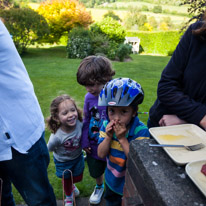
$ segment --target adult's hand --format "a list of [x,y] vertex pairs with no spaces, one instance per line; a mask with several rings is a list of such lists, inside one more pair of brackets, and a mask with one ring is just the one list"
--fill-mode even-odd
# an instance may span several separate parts
[[206,131],[206,115],[205,115],[200,122],[200,124]]
[[175,115],[163,115],[159,122],[159,125],[162,126],[167,126],[176,125],[183,124],[187,123],[187,122],[181,119]]

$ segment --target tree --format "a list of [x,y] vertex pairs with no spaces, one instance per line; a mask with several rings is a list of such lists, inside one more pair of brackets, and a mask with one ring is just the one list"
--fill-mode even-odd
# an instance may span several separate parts
[[189,15],[191,15],[192,16],[187,23],[186,26],[182,27],[184,28],[192,21],[196,19],[196,20],[200,20],[202,17],[202,16],[206,10],[206,0],[182,0],[184,1],[180,4],[183,5],[187,5],[189,6],[188,11]]
[[10,7],[11,5],[11,4],[10,0],[0,0],[0,9],[5,9]]
[[114,41],[118,43],[120,43],[124,42],[126,34],[126,31],[122,25],[117,21],[110,17],[106,17],[108,18],[104,18],[102,21],[98,22],[95,23],[91,25],[90,29],[93,33],[97,33],[106,35],[109,39]]
[[141,14],[141,13],[138,9],[138,8],[133,7],[135,8],[130,8],[124,20],[124,24],[127,29],[130,29],[136,25],[140,30],[144,25],[144,24],[148,22],[147,20],[147,16],[143,14]]
[[33,10],[29,8],[10,8],[12,9],[8,9],[0,10],[0,15],[3,19],[6,26],[8,30],[12,36],[14,43],[17,49],[20,54],[26,51],[26,48],[30,45],[34,44],[36,42],[41,42],[41,41],[49,33],[49,29],[46,21],[43,17]]
[[103,17],[105,18],[110,17],[117,21],[121,21],[120,17],[114,13],[114,11],[109,10],[106,14],[105,13]]
[[86,28],[93,22],[90,13],[86,12],[86,8],[76,0],[45,0],[47,1],[41,3],[38,9],[39,14],[41,14],[46,19],[48,24],[50,28],[50,32],[51,34],[49,39],[48,39],[50,43],[57,42],[58,42],[61,36],[65,34],[68,34],[71,29],[77,26],[80,27],[84,27]]

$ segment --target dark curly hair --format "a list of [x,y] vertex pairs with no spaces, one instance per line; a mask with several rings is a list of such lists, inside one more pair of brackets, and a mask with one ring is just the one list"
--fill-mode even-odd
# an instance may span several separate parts
[[79,122],[80,120],[82,123],[82,111],[77,107],[75,102],[69,95],[63,94],[63,95],[56,97],[52,102],[50,106],[50,113],[51,115],[46,119],[47,127],[52,133],[56,133],[56,132],[60,127],[61,125],[58,119],[59,105],[61,103],[65,101],[66,100],[71,100],[77,110]]
[[77,76],[77,80],[79,84],[84,86],[89,85],[91,85],[97,83],[104,84],[111,80],[113,75],[115,75],[115,71],[113,70],[112,69],[111,63],[109,59],[105,57],[101,56],[89,56],[85,58],[81,61],[81,62],[76,75]]

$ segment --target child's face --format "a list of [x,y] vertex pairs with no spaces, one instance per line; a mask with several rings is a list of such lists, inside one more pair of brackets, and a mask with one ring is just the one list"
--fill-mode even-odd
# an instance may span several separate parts
[[71,100],[66,100],[62,102],[61,102],[58,107],[58,117],[61,124],[61,128],[63,131],[67,131],[72,128],[76,126],[76,123],[78,118],[78,114],[77,110],[75,106]]
[[108,106],[108,116],[110,121],[113,120],[115,122],[119,122],[120,124],[124,124],[125,126],[129,125],[130,122],[132,118],[136,116],[136,111],[134,111],[133,107],[129,106],[124,107],[122,106],[117,107],[113,106]]
[[85,87],[87,91],[88,92],[95,96],[97,96],[101,93],[100,92],[104,85],[100,83],[94,83],[96,84],[86,85]]

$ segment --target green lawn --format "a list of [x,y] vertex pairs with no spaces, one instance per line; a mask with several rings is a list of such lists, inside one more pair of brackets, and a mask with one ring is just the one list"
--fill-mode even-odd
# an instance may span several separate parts
[[[84,97],[86,90],[76,82],[76,72],[81,60],[79,59],[67,59],[65,47],[61,46],[56,47],[44,48],[30,48],[28,54],[24,55],[22,58],[26,67],[32,82],[42,110],[44,117],[49,116],[49,107],[52,99],[61,94],[66,93],[73,97],[81,108],[83,107]],[[133,60],[128,62],[112,62],[113,68],[116,72],[116,77],[129,77],[135,80],[141,84],[145,92],[145,98],[143,104],[139,108],[139,112],[148,112],[156,97],[156,91],[157,85],[161,72],[171,57],[138,55],[131,55]],[[61,179],[56,177],[52,155],[50,153],[51,159],[48,171],[50,181],[54,189],[57,199],[62,199],[62,188]],[[92,193],[95,183],[95,182],[89,175],[86,166],[83,181],[77,184],[82,196],[88,196]],[[23,202],[18,193],[14,188],[14,196],[17,203]],[[139,117],[146,125],[148,115],[140,113]],[[50,134],[46,130],[46,140],[47,142]]]

